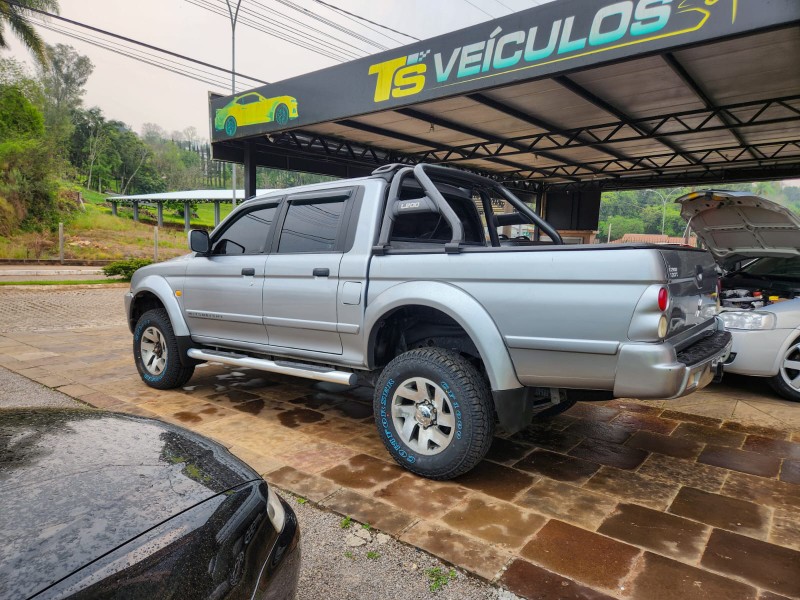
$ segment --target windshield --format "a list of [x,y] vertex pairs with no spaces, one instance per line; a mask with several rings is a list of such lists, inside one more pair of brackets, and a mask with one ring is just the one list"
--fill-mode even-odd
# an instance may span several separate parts
[[743,267],[739,272],[746,274],[763,276],[782,277],[800,279],[800,257],[785,257],[781,258],[775,257],[766,257],[757,260]]

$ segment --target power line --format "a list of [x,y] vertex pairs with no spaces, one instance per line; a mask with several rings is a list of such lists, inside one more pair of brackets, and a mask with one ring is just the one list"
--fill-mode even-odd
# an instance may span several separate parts
[[504,3],[500,0],[495,0],[495,2],[496,2],[508,10],[512,13],[515,12],[514,9],[513,9]]
[[[294,37],[286,34],[279,29],[272,28],[262,23],[249,19],[243,18],[240,14],[239,23],[295,45],[340,62],[351,60],[350,56],[338,54],[336,50],[317,44],[315,38],[310,38],[305,35],[305,39]],[[208,0],[186,0],[188,3],[218,15],[228,18],[227,13],[217,5],[212,3]]]
[[[353,30],[313,12],[289,0],[272,0],[303,14],[308,17],[323,23],[331,27],[382,50],[388,50],[388,47],[380,43],[376,42],[365,36]],[[254,4],[264,7],[264,5],[256,0],[252,0]]]
[[479,6],[475,4],[470,0],[463,0],[467,3],[481,12],[493,19],[495,18],[494,16]]
[[343,17],[359,26],[374,32],[397,45],[406,45],[408,42],[397,38],[390,35],[384,31],[370,25],[369,22],[362,22],[353,17],[350,16],[346,13],[338,12],[343,9],[324,4],[322,5],[334,12],[339,16]]
[[[16,6],[23,9],[86,29],[117,39],[140,46],[190,62],[230,74],[231,70],[208,63],[156,46],[149,44],[108,31],[77,21],[66,18],[59,15],[16,3],[10,0],[4,0],[7,4]],[[240,73],[235,74],[249,80],[265,84],[269,83],[258,78],[251,77]]]
[[[360,53],[359,57],[368,54],[363,49],[346,41],[336,37],[322,30],[305,23],[302,23],[303,28],[307,28],[309,30],[317,33],[323,37],[328,38],[338,45],[347,46],[353,50],[339,49],[345,51],[352,54],[355,52]],[[265,5],[255,0],[251,0],[251,4],[256,5],[264,10],[279,16],[294,21],[287,15]],[[264,14],[256,11],[248,7],[243,7],[243,10],[247,11],[254,16],[261,18],[267,18]],[[283,26],[299,34],[304,35],[302,30],[296,29],[289,25],[285,24]]]
[[84,34],[74,31],[62,26],[30,19],[29,22],[50,31],[87,43],[114,53],[194,80],[206,84],[223,87],[227,84],[227,80],[221,75],[195,67],[177,65],[159,57],[137,49],[124,46],[118,43],[90,37],[90,34]]
[[419,38],[402,32],[377,22],[371,20],[328,3],[322,0],[312,0],[335,11],[353,18],[360,20],[404,36],[412,39],[416,41],[421,41]]

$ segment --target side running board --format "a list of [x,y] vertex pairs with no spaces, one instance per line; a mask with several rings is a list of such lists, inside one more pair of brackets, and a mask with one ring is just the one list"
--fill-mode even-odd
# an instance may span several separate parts
[[277,362],[265,359],[256,358],[240,354],[223,352],[211,350],[189,349],[187,355],[193,359],[203,361],[213,361],[240,367],[244,367],[286,375],[349,386],[355,386],[358,378],[355,373],[332,370],[324,366],[302,364],[285,361]]

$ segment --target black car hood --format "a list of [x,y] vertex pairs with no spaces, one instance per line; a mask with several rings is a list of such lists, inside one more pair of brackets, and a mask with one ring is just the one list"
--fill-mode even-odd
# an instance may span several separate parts
[[0,412],[0,588],[28,598],[124,543],[193,506],[244,483],[259,479],[257,474],[217,444],[181,428],[153,420],[98,411],[68,410],[8,410]]

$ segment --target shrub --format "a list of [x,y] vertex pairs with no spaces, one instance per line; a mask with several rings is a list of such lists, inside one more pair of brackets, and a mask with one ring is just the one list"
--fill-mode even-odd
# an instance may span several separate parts
[[138,269],[152,263],[152,260],[148,259],[127,259],[129,260],[117,261],[103,267],[103,271],[107,277],[120,276],[126,280],[130,280],[134,272]]

